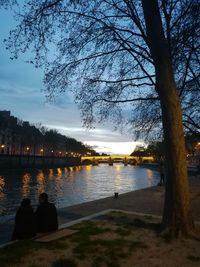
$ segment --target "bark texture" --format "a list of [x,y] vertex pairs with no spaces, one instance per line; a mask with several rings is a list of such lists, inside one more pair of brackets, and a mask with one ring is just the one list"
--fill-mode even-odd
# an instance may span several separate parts
[[162,113],[162,119],[165,145],[166,169],[165,203],[164,204],[162,224],[163,230],[169,230],[173,236],[180,234],[189,235],[194,231],[194,225],[192,217],[190,196],[187,172],[187,167],[185,145],[182,120],[182,115],[180,101],[177,92],[168,45],[164,34],[157,0],[142,0],[147,33],[148,43],[154,62],[156,75],[156,89],[160,97]]

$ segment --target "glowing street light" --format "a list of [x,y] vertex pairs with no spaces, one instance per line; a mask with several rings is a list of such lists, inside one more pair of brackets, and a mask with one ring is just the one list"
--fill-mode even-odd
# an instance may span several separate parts
[[41,155],[43,155],[44,149],[42,148],[40,149]]
[[1,153],[4,154],[4,150],[5,146],[3,143],[1,146]]

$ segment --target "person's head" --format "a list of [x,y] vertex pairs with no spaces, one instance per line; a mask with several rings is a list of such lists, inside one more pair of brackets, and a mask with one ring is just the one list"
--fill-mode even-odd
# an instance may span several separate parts
[[48,195],[45,193],[41,193],[39,196],[39,201],[40,205],[41,203],[45,203],[48,202]]
[[24,198],[23,200],[22,198],[21,206],[26,207],[24,206],[28,206],[32,203],[31,202],[29,198]]

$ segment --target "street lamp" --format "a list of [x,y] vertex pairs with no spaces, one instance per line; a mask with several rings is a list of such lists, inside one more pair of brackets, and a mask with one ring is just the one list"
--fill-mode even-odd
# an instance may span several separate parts
[[4,150],[5,146],[3,143],[1,146],[1,154],[4,154]]

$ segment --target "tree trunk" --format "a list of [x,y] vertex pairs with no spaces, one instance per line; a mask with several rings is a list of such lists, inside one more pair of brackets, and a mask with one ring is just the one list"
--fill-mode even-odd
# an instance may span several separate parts
[[165,203],[163,211],[162,226],[163,230],[169,230],[172,236],[177,236],[180,232],[184,235],[189,235],[194,232],[194,226],[192,217],[190,195],[187,174],[187,167],[185,145],[183,130],[181,107],[176,87],[168,45],[164,34],[157,0],[142,0],[143,9],[144,13],[148,43],[154,62],[156,77],[156,89],[159,95],[161,104],[165,147],[166,167]]

